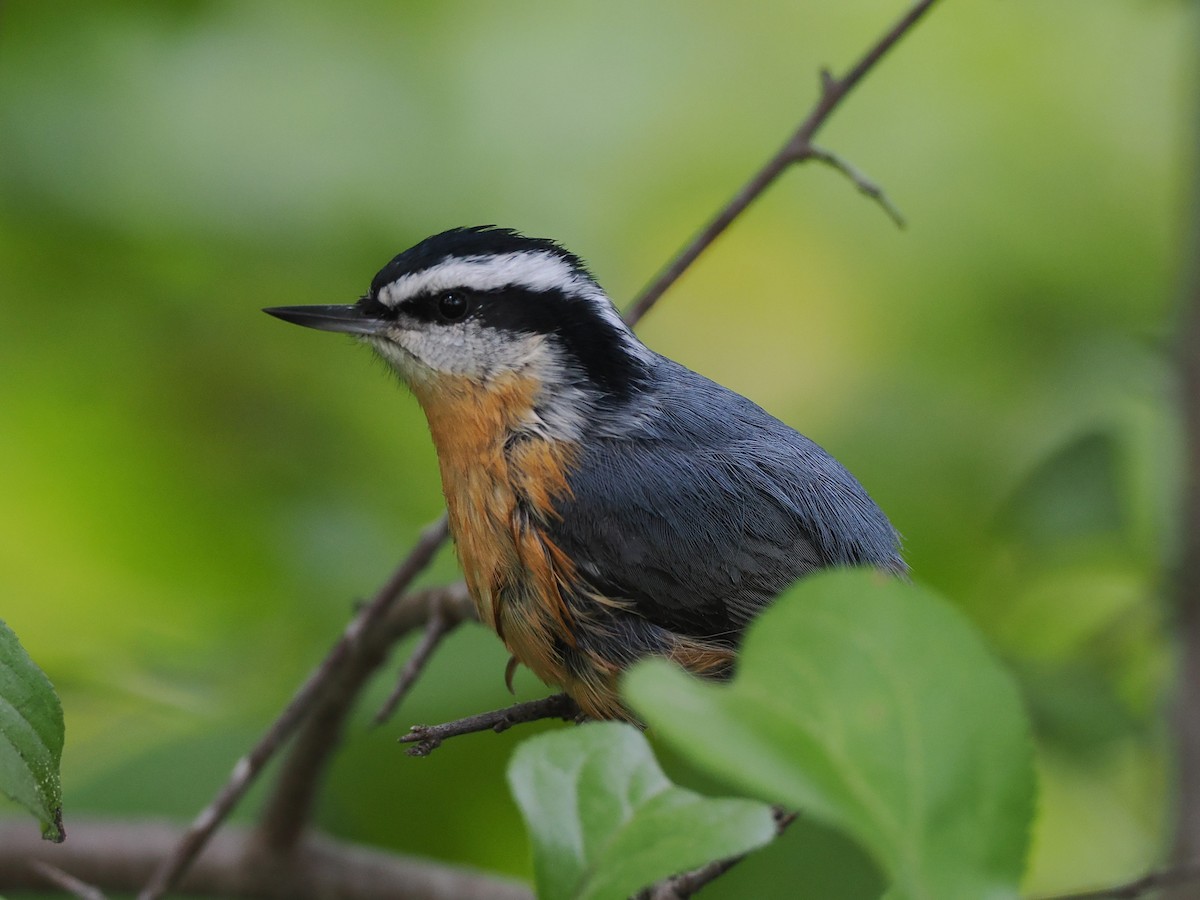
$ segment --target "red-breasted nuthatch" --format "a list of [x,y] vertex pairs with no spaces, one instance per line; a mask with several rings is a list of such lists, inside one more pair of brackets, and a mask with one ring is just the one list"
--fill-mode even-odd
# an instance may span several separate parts
[[825,566],[869,565],[904,574],[896,530],[856,480],[822,449],[745,398],[648,349],[632,332],[580,259],[554,242],[491,226],[438,233],[397,256],[376,275],[367,294],[353,305],[286,307],[265,310],[287,322],[359,336],[397,371],[424,409],[437,451],[450,526],[468,587],[482,621],[494,629],[516,659],[547,683],[559,685],[592,717],[628,717],[616,693],[619,673],[641,657],[660,654],[701,675],[727,676],[746,624],[797,578]]

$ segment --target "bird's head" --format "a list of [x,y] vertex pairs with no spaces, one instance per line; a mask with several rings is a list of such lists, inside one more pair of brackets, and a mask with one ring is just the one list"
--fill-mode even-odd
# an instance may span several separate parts
[[532,387],[538,416],[557,430],[577,431],[589,405],[618,403],[637,389],[652,356],[623,321],[615,307],[579,258],[552,240],[528,237],[509,229],[481,226],[455,229],[431,236],[393,258],[374,278],[368,292],[352,305],[269,308],[265,312],[298,325],[361,336],[410,386],[428,411],[447,390],[487,392],[518,380]]

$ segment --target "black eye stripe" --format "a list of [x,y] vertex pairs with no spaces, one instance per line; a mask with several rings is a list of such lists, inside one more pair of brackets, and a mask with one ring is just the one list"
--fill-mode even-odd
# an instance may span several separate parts
[[462,289],[455,289],[423,293],[406,299],[395,305],[384,303],[374,294],[364,295],[358,302],[359,308],[370,317],[387,321],[394,321],[402,315],[422,323],[439,324],[450,324],[462,321],[475,313],[479,305],[479,292]]
[[[401,315],[407,320],[435,327],[470,321],[478,327],[511,335],[514,340],[523,335],[548,335],[557,339],[577,366],[594,382],[614,396],[622,396],[636,387],[643,375],[645,365],[627,346],[628,339],[619,327],[599,313],[588,299],[552,290],[534,291],[514,284],[485,291],[457,288],[427,292],[406,299],[394,308],[382,303],[374,292],[358,302],[366,314],[385,320],[394,320]],[[451,316],[441,306],[450,294],[465,301],[465,309],[456,305]]]

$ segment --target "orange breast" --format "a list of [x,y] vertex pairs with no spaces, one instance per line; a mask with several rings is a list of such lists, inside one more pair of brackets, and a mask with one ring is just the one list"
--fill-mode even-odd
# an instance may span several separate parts
[[531,379],[505,375],[483,387],[465,378],[443,377],[434,384],[413,387],[425,411],[437,450],[450,522],[464,576],[482,621],[495,629],[514,656],[543,680],[562,685],[567,680],[557,642],[573,643],[573,621],[562,592],[575,576],[572,564],[536,526],[537,516],[554,517],[554,500],[569,493],[566,475],[574,450],[571,444],[530,437],[505,445],[534,406],[538,384]]

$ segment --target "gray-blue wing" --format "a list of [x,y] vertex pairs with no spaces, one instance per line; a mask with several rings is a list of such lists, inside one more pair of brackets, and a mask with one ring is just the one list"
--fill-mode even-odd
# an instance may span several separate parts
[[581,573],[601,594],[630,600],[635,611],[652,622],[682,634],[734,641],[751,618],[798,577],[823,566],[870,564],[900,573],[905,571],[895,530],[858,482],[823,449],[744,398],[666,359],[660,360],[670,389],[655,396],[658,413],[627,435],[589,437],[577,469],[568,477],[573,497],[558,504],[562,519],[549,524],[552,538],[578,564]]

